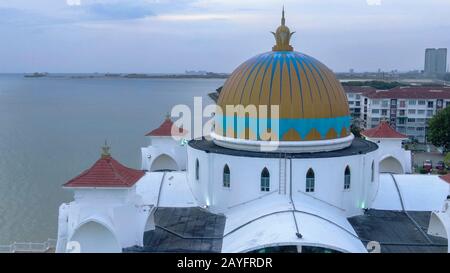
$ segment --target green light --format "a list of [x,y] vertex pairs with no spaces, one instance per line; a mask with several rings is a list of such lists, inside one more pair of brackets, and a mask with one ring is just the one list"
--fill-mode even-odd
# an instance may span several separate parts
[[361,204],[361,209],[364,209],[365,208],[365,204],[364,200]]

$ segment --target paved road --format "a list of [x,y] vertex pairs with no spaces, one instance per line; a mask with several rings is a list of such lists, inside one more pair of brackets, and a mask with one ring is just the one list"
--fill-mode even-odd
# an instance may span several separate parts
[[427,160],[431,160],[433,164],[433,168],[434,168],[436,163],[443,160],[444,156],[443,154],[436,152],[417,152],[413,153],[413,165],[415,168],[417,172],[421,166],[422,167],[424,161]]

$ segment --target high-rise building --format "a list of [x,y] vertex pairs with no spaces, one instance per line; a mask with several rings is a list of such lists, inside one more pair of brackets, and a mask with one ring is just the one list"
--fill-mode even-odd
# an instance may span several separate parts
[[437,48],[439,49],[431,48],[427,48],[425,51],[425,62],[424,71],[426,75],[432,76],[446,73],[447,61],[447,48]]

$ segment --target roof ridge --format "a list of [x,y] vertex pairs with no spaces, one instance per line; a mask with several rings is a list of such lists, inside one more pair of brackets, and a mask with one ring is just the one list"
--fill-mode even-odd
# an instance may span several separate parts
[[62,185],[66,185],[73,181],[82,177],[86,176],[99,161],[103,159],[101,158],[99,159],[97,159],[91,167],[82,171],[82,173],[71,179],[67,182],[64,184]]
[[123,171],[119,170],[112,164],[112,167],[115,171],[116,176],[119,176],[119,178],[125,185],[129,185],[127,184],[125,176],[121,173],[126,172],[125,174],[128,176],[133,176],[135,175],[131,172],[140,171],[128,167],[122,164],[113,158],[110,158],[121,168],[123,168]]
[[116,160],[111,157],[110,158],[110,162],[108,162],[110,165],[114,174],[115,174],[115,178],[116,176],[124,185],[128,185],[124,179],[121,175],[119,170],[117,170],[115,166],[114,166],[112,162],[113,160],[117,162],[118,163]]

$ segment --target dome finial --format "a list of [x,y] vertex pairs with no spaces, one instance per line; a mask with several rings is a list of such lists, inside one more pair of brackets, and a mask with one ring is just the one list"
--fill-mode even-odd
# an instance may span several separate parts
[[276,32],[271,32],[274,36],[276,41],[276,45],[271,49],[274,51],[293,51],[293,47],[288,43],[290,43],[290,39],[295,32],[290,32],[289,28],[285,25],[285,13],[284,4],[283,6],[282,12],[281,25],[277,28]]
[[111,156],[110,151],[110,146],[108,144],[106,138],[105,141],[103,148],[102,146],[102,150],[101,157],[103,158],[107,158]]

